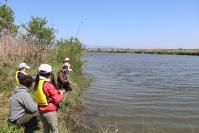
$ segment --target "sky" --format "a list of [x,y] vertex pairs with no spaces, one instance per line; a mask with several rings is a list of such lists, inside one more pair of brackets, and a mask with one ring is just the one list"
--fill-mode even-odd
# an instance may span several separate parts
[[49,22],[48,25],[56,29],[56,39],[65,38],[69,38],[72,36],[77,36],[82,43],[88,48],[123,48],[144,49],[165,48],[163,49],[186,48],[199,48],[199,0],[17,0],[8,0],[7,4],[11,7],[15,14],[15,23],[18,24],[26,23],[30,20],[31,16],[46,17]]

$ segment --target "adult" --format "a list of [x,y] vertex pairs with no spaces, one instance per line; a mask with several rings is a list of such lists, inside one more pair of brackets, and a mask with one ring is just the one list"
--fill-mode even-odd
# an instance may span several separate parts
[[68,67],[68,71],[71,72],[73,71],[70,64],[70,59],[69,58],[65,58],[63,62],[63,66],[64,66]]
[[35,127],[36,127],[39,120],[39,115],[38,108],[32,98],[29,92],[30,90],[28,89],[32,86],[33,82],[33,81],[32,77],[28,75],[24,75],[22,79],[19,80],[19,84],[20,83],[16,88],[10,99],[9,108],[9,113],[8,124],[9,126],[14,125],[25,127],[24,132],[27,133],[32,133],[35,131]]
[[37,102],[39,111],[41,116],[42,121],[44,128],[44,133],[58,133],[58,124],[57,113],[58,105],[64,97],[63,93],[65,92],[61,90],[57,90],[56,84],[54,78],[54,76],[52,72],[52,67],[48,64],[41,64],[38,69],[38,73],[36,77],[35,83],[34,92],[35,101]]
[[30,69],[30,65],[29,67],[26,63],[20,63],[18,66],[18,70],[16,72],[15,77],[17,85],[19,84],[19,80],[23,78],[25,75],[29,75],[25,72],[28,72],[26,71]]
[[72,89],[70,85],[71,85],[71,83],[69,79],[69,71],[67,66],[63,66],[63,68],[58,72],[57,77],[57,85],[59,89],[64,89],[66,91],[71,91]]

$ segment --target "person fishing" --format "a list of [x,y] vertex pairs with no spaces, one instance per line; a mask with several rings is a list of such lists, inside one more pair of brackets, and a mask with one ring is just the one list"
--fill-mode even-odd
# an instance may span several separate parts
[[32,86],[33,82],[33,81],[32,77],[28,75],[24,75],[19,81],[20,84],[18,85],[17,86],[15,90],[10,99],[9,106],[9,107],[8,126],[16,125],[19,127],[24,127],[24,133],[33,133],[36,129],[37,126],[40,119],[38,108],[33,100],[33,99],[30,94],[30,87]]
[[57,85],[59,89],[64,89],[66,91],[72,91],[72,87],[71,86],[72,84],[70,80],[69,79],[69,70],[68,66],[64,65],[62,69],[58,72],[57,77]]
[[68,72],[72,72],[73,71],[71,67],[70,60],[69,58],[65,58],[65,60],[63,62],[63,66],[67,66],[68,68]]
[[39,111],[41,116],[42,121],[44,128],[44,133],[58,133],[58,123],[57,114],[58,104],[63,100],[64,96],[64,91],[62,90],[58,90],[55,81],[54,76],[52,72],[52,67],[48,64],[41,64],[38,69],[38,73],[36,77],[34,89],[34,96],[36,103],[37,101]]
[[23,78],[25,75],[29,75],[25,72],[30,69],[30,65],[29,67],[26,63],[20,63],[18,66],[18,70],[16,71],[15,78],[17,85],[19,84],[19,80]]

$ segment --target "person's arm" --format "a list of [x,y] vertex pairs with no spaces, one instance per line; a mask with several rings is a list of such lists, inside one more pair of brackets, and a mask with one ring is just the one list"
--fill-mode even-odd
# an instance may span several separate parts
[[46,82],[44,88],[46,88],[48,92],[50,98],[52,98],[52,100],[55,105],[59,104],[64,97],[64,95],[59,93],[59,92],[52,84],[48,82],[47,84]]
[[24,95],[23,93],[21,104],[23,104],[25,109],[30,113],[34,113],[38,111],[38,109],[34,101],[33,100],[33,99],[29,93],[28,92],[24,92]]

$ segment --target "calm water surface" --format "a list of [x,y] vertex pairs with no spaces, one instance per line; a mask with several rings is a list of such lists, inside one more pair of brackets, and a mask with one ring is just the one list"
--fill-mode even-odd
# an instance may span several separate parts
[[135,54],[113,53],[87,53],[86,58],[85,73],[93,76],[94,80],[89,89],[85,92],[84,97],[86,103],[88,107],[84,116],[86,120],[106,127],[109,125],[116,125],[116,122],[120,133],[195,133],[199,133],[199,56],[160,55]]

